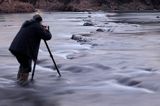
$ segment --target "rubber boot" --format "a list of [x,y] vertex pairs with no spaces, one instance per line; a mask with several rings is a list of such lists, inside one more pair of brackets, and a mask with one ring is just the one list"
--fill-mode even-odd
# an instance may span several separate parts
[[17,76],[17,80],[21,79],[20,78],[21,70],[19,68]]
[[18,85],[19,84],[22,86],[24,86],[28,84],[28,81],[29,73],[19,73]]

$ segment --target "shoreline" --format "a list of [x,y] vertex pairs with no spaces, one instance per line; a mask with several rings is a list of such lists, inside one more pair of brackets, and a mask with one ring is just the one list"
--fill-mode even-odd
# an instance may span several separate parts
[[89,10],[77,11],[64,11],[56,10],[52,10],[38,9],[39,8],[35,9],[32,11],[25,11],[21,12],[23,11],[17,11],[19,12],[15,11],[9,12],[4,11],[0,11],[0,14],[13,14],[17,13],[21,14],[30,13],[38,12],[40,10],[42,12],[101,12],[116,13],[143,13],[154,12],[152,13],[160,12],[160,10],[91,10],[87,11]]

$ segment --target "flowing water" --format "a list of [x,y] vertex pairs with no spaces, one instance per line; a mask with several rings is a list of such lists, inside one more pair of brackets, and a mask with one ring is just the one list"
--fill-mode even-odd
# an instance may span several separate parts
[[[13,39],[24,21],[31,18],[34,14],[0,14],[0,106],[76,106],[148,106],[157,106],[160,104],[159,100],[160,88],[159,79],[160,81],[160,35],[160,21],[159,17],[160,13],[156,12],[156,13],[149,12],[143,13],[118,13],[96,12],[91,13],[85,12],[42,12],[41,14],[44,19],[43,25],[50,25],[50,30],[53,36],[52,40],[48,41],[48,43],[61,73],[63,77],[59,78],[43,41],[41,43],[41,47],[39,51],[39,57],[35,75],[34,82],[30,82],[29,86],[23,87],[16,85],[16,76],[18,68],[18,64],[15,58],[9,53],[8,48]],[[71,39],[72,35],[77,35],[83,38],[79,42]],[[95,26],[82,26],[86,22],[92,22]],[[99,28],[104,30],[104,32],[96,32]]]

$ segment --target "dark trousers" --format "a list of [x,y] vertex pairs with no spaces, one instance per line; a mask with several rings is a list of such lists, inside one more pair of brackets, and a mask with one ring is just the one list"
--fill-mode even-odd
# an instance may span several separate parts
[[11,52],[16,58],[20,65],[19,68],[19,72],[23,73],[27,73],[31,72],[32,68],[32,59],[26,55],[20,53],[12,52]]

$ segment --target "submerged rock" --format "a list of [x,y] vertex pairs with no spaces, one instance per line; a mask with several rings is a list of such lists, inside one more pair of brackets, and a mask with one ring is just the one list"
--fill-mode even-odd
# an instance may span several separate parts
[[87,22],[82,25],[84,26],[93,26],[95,25],[91,22]]
[[105,32],[105,29],[100,29],[100,28],[95,31],[99,32]]
[[91,18],[91,15],[88,15],[88,18]]
[[90,34],[81,34],[81,36],[88,37],[92,36],[92,34],[88,33]]

